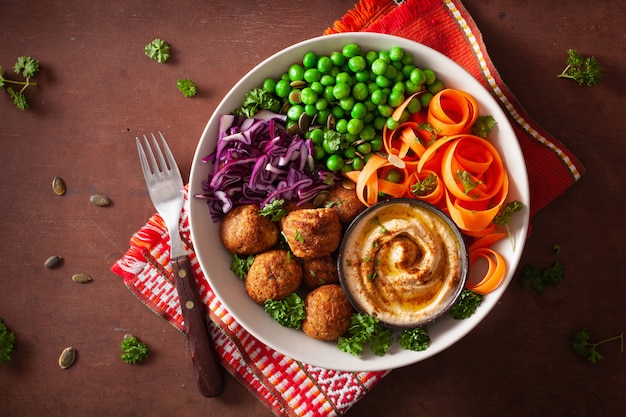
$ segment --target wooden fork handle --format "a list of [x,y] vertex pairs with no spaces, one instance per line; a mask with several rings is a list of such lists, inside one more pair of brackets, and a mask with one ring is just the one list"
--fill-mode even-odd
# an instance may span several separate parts
[[200,298],[199,293],[188,256],[181,256],[171,259],[172,266],[186,330],[187,338],[199,390],[205,397],[213,397],[219,395],[223,390],[223,378],[218,356],[215,349],[206,321],[206,311]]

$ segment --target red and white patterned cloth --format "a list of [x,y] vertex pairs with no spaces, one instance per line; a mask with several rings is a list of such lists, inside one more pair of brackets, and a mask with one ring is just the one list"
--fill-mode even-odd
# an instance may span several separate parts
[[[531,216],[579,180],[584,171],[582,164],[557,140],[532,121],[503,82],[490,59],[478,29],[460,0],[408,0],[399,5],[390,0],[362,0],[324,33],[368,31],[392,34],[417,41],[441,52],[457,62],[475,77],[491,92],[510,118],[524,154],[528,170],[531,196]],[[237,323],[213,293],[199,265],[191,247],[187,211],[183,210],[181,218],[181,234],[186,243],[200,291],[208,313],[215,324],[210,328],[224,368],[252,392],[278,416],[340,416],[372,389],[390,371],[374,372],[346,372],[324,369],[295,361],[273,350],[257,340]],[[130,250],[112,266],[112,271],[123,278],[125,284],[147,307],[184,333],[184,329],[179,302],[169,264],[169,240],[166,228],[159,215],[155,214],[130,240]]]

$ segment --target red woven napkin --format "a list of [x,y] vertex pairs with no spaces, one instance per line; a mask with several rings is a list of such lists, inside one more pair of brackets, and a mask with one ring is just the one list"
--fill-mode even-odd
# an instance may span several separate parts
[[[369,31],[393,34],[414,40],[438,50],[457,62],[478,79],[495,96],[511,119],[526,160],[529,176],[531,196],[531,216],[579,179],[583,172],[583,166],[565,147],[531,120],[502,81],[490,60],[477,28],[460,1],[410,0],[400,6],[390,0],[362,0],[326,33],[353,31]],[[262,401],[276,416],[338,416],[343,414],[384,378],[387,372],[344,372],[324,369],[295,361],[273,350],[254,338],[236,322],[212,291],[198,263],[190,243],[186,203],[181,218],[181,235],[187,246],[201,296],[213,323],[211,330],[223,367]],[[130,240],[130,250],[112,266],[112,272],[123,277],[125,285],[148,307],[184,333],[184,329],[179,302],[169,264],[169,240],[166,228],[159,215],[155,214]]]

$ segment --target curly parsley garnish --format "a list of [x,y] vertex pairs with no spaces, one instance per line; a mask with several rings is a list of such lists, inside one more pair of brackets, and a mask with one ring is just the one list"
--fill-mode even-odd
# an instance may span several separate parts
[[230,269],[235,275],[241,279],[245,279],[250,268],[255,259],[254,255],[250,255],[246,257],[240,257],[234,253],[231,259]]
[[432,193],[436,189],[438,181],[438,177],[434,173],[430,173],[427,177],[422,180],[417,179],[415,183],[410,186],[410,191],[413,195],[418,196],[424,196]]
[[455,303],[450,309],[449,312],[452,317],[457,320],[462,320],[468,318],[474,314],[476,310],[481,304],[483,300],[484,296],[483,295],[471,290],[463,289],[459,297]]
[[261,216],[268,217],[273,221],[276,222],[280,221],[288,212],[284,207],[285,201],[284,199],[277,199],[267,203],[260,209],[259,213]]
[[122,349],[121,359],[125,362],[132,364],[142,361],[148,358],[148,349],[147,345],[143,343],[133,335],[126,335],[123,339],[121,343],[121,351]]
[[393,341],[393,334],[391,330],[381,325],[379,320],[369,315],[360,313],[354,313],[351,318],[349,329],[350,336],[346,337],[340,337],[338,340],[338,348],[342,351],[358,357],[369,343],[370,350],[376,355],[381,356],[385,354]]
[[150,42],[144,49],[145,55],[154,60],[160,63],[166,62],[170,57],[170,46],[163,40],[157,38]]
[[484,115],[482,116],[478,116],[471,129],[471,133],[476,136],[483,138],[486,138],[491,131],[497,124],[496,120],[490,115]]
[[0,318],[0,367],[3,362],[9,361],[11,358],[15,343],[15,336],[13,332],[9,331],[2,318]]
[[592,363],[596,363],[599,361],[604,359],[604,357],[597,349],[597,347],[605,343],[617,340],[620,340],[620,351],[624,352],[624,334],[623,332],[613,337],[607,338],[595,343],[589,342],[590,337],[590,333],[588,329],[580,329],[573,334],[571,345],[573,352]]
[[276,321],[283,326],[300,329],[302,322],[306,316],[304,306],[304,302],[301,297],[294,293],[292,293],[282,300],[266,300],[264,304],[264,310]]
[[195,96],[197,92],[197,90],[195,82],[190,79],[180,79],[178,80],[177,81],[177,87],[184,97],[188,97],[189,98]]
[[430,343],[430,339],[429,335],[427,331],[424,327],[418,327],[416,328],[403,330],[400,335],[398,340],[402,348],[406,350],[419,351],[424,351],[429,347]]
[[600,65],[596,58],[592,56],[586,58],[573,49],[568,49],[568,55],[567,64],[562,72],[556,76],[559,78],[566,78],[573,79],[581,85],[593,86],[599,83],[601,79],[601,72]]
[[246,93],[242,101],[242,106],[235,110],[234,114],[251,118],[259,111],[263,109],[269,110],[274,112],[278,112],[282,103],[268,91],[260,87],[257,87]]
[[24,91],[30,86],[38,85],[36,82],[31,81],[31,79],[39,70],[39,62],[37,59],[27,56],[20,56],[13,68],[14,72],[24,78],[24,81],[13,80],[5,78],[3,75],[2,67],[0,65],[0,88],[5,86],[5,84],[10,84],[21,87],[16,91],[12,86],[7,86],[6,90],[13,102],[15,106],[21,110],[27,110],[29,107]]

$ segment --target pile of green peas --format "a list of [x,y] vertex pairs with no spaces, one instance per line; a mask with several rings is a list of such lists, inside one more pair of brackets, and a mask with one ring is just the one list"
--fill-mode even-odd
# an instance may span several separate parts
[[[299,63],[294,63],[278,79],[268,78],[264,80],[262,88],[278,97],[282,104],[281,112],[287,115],[287,128],[290,132],[302,134],[314,144],[314,160],[334,172],[340,171],[361,170],[371,154],[381,150],[383,145],[382,132],[385,125],[392,130],[428,105],[432,97],[445,87],[433,70],[420,68],[414,64],[412,55],[396,45],[388,50],[364,52],[358,44],[352,43],[328,55],[318,55],[313,52],[307,52]],[[396,107],[402,104],[406,98],[418,92],[423,92],[411,100],[398,121],[391,117]]]

